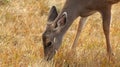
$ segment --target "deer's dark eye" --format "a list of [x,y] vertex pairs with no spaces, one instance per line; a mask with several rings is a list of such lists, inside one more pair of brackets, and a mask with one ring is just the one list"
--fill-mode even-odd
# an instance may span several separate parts
[[52,42],[48,42],[46,47],[50,47],[52,44]]

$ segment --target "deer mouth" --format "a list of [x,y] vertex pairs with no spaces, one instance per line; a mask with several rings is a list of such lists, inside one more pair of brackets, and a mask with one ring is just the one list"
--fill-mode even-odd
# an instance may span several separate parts
[[54,57],[51,56],[49,57],[47,57],[46,60],[49,61]]
[[55,51],[50,51],[50,53],[45,56],[44,58],[47,62],[48,61],[52,60],[55,54]]

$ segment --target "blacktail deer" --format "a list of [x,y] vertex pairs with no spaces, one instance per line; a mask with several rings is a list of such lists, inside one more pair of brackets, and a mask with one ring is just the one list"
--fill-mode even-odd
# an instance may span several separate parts
[[46,60],[51,60],[54,56],[56,53],[56,52],[60,46],[62,42],[62,39],[64,35],[73,22],[77,17],[81,17],[78,28],[76,36],[73,44],[72,49],[76,47],[80,33],[88,17],[89,16],[97,12],[99,12],[101,14],[103,22],[103,30],[105,35],[107,48],[107,53],[109,57],[112,55],[112,52],[110,44],[110,36],[109,38],[110,30],[109,32],[110,28],[111,14],[111,9],[112,5],[119,2],[120,0],[66,0],[66,2],[61,12],[58,14],[55,6],[52,7],[49,13],[48,20],[47,24],[46,29],[43,34],[42,36],[44,51],[44,53]]

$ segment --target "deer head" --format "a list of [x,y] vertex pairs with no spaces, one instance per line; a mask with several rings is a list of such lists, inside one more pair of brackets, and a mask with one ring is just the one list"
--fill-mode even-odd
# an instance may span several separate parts
[[66,26],[67,17],[67,13],[66,12],[62,12],[64,13],[60,15],[62,16],[58,16],[58,14],[55,6],[53,6],[50,11],[49,14],[47,24],[46,29],[43,34],[42,36],[44,51],[44,55],[46,60],[51,60],[60,46],[62,41],[62,33],[61,33],[63,28]]

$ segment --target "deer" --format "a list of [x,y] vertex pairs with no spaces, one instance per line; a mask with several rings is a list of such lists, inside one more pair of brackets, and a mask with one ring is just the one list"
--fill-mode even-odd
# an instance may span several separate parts
[[81,17],[78,25],[78,29],[76,35],[71,49],[75,49],[77,45],[80,35],[81,32],[89,16],[93,15],[94,13],[99,12],[102,18],[102,22],[103,28],[104,33],[107,47],[106,50],[107,50],[107,54],[109,57],[113,56],[110,40],[110,29],[111,15],[111,11],[112,5],[118,3],[120,0],[66,0],[66,1],[62,9],[59,14],[56,8],[56,6],[52,6],[52,7],[49,12],[49,15],[47,20],[47,24],[45,30],[42,35],[43,46],[44,50],[44,57],[47,61],[52,59],[61,45],[62,44],[62,40],[65,34],[76,18]]

